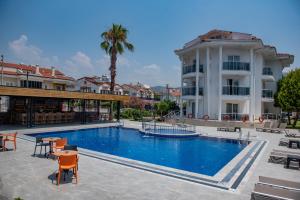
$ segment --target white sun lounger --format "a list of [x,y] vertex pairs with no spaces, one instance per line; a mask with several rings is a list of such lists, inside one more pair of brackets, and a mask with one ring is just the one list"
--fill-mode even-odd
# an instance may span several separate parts
[[251,195],[251,199],[254,200],[267,200],[265,199],[272,200],[299,200],[300,198],[300,192],[298,191],[275,187],[268,185],[260,184],[256,184],[254,189]]
[[295,182],[286,180],[278,179],[269,177],[259,176],[259,183],[261,184],[270,185],[276,187],[283,188],[291,190],[300,191],[300,184],[299,182]]

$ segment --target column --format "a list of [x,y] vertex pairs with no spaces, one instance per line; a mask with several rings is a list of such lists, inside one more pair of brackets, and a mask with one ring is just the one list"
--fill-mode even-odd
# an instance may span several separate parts
[[250,84],[250,101],[249,118],[250,122],[252,122],[254,121],[255,109],[255,76],[254,59],[253,48],[251,48],[250,51],[250,69],[251,73]]
[[223,65],[222,60],[223,60],[222,57],[223,57],[222,52],[222,46],[220,46],[219,49],[219,99],[218,114],[218,120],[221,121],[222,117],[221,118],[222,114],[221,116],[222,110],[222,63]]
[[121,105],[120,107],[120,101],[117,101],[117,120],[119,123],[120,119],[120,109]]
[[199,48],[197,48],[196,53],[196,91],[195,98],[196,96],[195,101],[195,118],[198,118],[199,116],[199,67],[200,63],[199,58]]
[[206,70],[206,89],[207,105],[207,115],[210,116],[210,80],[209,82],[210,78],[210,49],[208,46],[206,49],[206,67],[207,65]]
[[181,88],[180,103],[180,118],[184,117],[183,116],[183,102],[182,98],[183,94],[183,77],[182,79],[183,73],[183,68],[184,66],[183,57],[180,58],[181,62]]

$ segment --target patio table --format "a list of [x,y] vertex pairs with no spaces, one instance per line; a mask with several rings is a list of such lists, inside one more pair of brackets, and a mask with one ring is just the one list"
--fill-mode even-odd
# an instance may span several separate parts
[[49,155],[53,154],[53,143],[62,138],[58,137],[48,137],[46,138],[42,138],[43,142],[49,142],[50,146],[50,150],[49,150],[47,158],[48,156],[49,158]]
[[53,153],[53,155],[58,157],[61,156],[76,155],[78,155],[78,151],[70,150],[64,150],[60,151],[57,151]]

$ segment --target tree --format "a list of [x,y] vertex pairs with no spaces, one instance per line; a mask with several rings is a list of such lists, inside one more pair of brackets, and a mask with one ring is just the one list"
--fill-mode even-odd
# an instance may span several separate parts
[[157,112],[158,114],[159,112],[161,119],[164,113],[165,114],[168,112],[169,108],[169,106],[167,102],[163,101],[160,102],[155,104],[154,107]]
[[144,109],[145,105],[145,103],[140,98],[136,97],[130,97],[128,102],[125,102],[124,106],[128,107],[129,108]]
[[[124,50],[127,49],[130,51],[134,51],[134,47],[133,44],[132,44],[127,41],[127,37],[128,31],[126,28],[119,24],[113,24],[111,28],[108,30],[102,33],[101,36],[103,40],[100,45],[103,50],[110,56],[110,67],[109,67],[111,78],[110,90],[112,94],[114,91],[116,73],[116,69],[117,55],[120,54],[124,53]],[[112,109],[110,109],[110,117],[112,117]]]
[[296,117],[293,124],[293,127],[295,127],[297,122],[300,111],[300,69],[297,69],[290,72],[280,81],[279,88],[278,92],[275,97],[276,103],[278,103],[282,110],[290,112],[296,112]]

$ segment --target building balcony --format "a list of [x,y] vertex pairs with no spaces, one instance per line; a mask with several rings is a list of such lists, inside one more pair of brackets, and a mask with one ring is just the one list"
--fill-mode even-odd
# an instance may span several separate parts
[[269,68],[265,67],[264,69],[263,67],[263,70],[262,74],[265,75],[271,75],[272,77],[273,73],[271,69],[272,68]]
[[[196,87],[184,87],[182,90],[182,96],[195,96],[196,94]],[[203,88],[200,88],[199,86],[199,94],[197,95],[202,96],[203,96]]]
[[269,81],[275,81],[275,79],[273,75],[273,73],[271,69],[272,68],[267,67],[263,68],[262,76],[263,74],[262,79]]
[[250,63],[242,62],[223,62],[223,70],[239,71],[250,71]]
[[262,101],[265,102],[272,102],[274,101],[273,92],[272,90],[268,89],[263,89],[262,92]]
[[245,87],[229,86],[223,86],[222,90],[222,94],[225,95],[231,95],[242,96],[246,96],[250,94],[250,89],[249,87]]
[[263,89],[262,92],[262,97],[265,98],[273,98],[273,91],[268,89]]
[[[188,66],[183,66],[183,73],[182,71],[183,75],[191,73],[195,73],[196,71],[196,65],[192,65]],[[200,64],[199,67],[199,72],[202,73],[203,73],[203,65]]]

